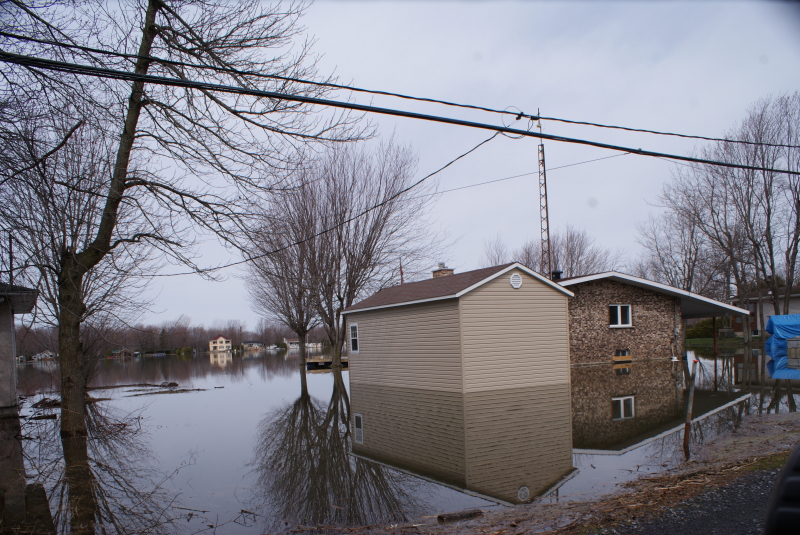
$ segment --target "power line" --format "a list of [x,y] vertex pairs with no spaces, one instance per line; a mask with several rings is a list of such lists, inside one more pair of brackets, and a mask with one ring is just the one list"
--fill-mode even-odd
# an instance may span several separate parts
[[[468,185],[414,197],[414,199],[443,194],[461,190],[500,182],[517,178],[539,174],[535,171],[487,181]],[[610,156],[583,161],[551,168],[547,171],[551,172],[555,170],[561,169],[593,162],[627,155],[630,153],[623,153]]]
[[161,277],[187,275],[211,272],[242,264],[272,255],[290,248],[307,242],[328,233],[353,221],[365,215],[370,212],[387,204],[416,187],[428,179],[444,170],[459,160],[465,157],[493,139],[499,135],[498,131],[488,138],[482,141],[469,150],[454,158],[438,169],[430,173],[409,186],[397,192],[379,203],[368,208],[356,215],[351,217],[346,220],[335,225],[303,239],[276,249],[238,261],[216,267],[189,272],[170,274],[161,274],[151,275],[151,277]]
[[729,143],[786,148],[800,148],[798,145],[769,143],[676,133],[606,124],[527,114],[520,111],[501,110],[480,106],[424,97],[413,96],[389,91],[368,89],[348,85],[325,82],[261,73],[211,65],[194,63],[113,51],[19,35],[13,33],[0,31],[0,36],[68,49],[135,60],[143,59],[163,64],[201,69],[237,75],[285,81],[377,95],[394,97],[408,100],[431,103],[498,114],[515,116],[517,120],[524,118],[534,121],[543,120],[572,124],[674,137]]
[[347,102],[240,87],[149,75],[69,63],[0,51],[0,61],[30,67],[119,80],[136,81],[158,85],[251,96],[304,103],[436,122],[555,141],[591,146],[645,156],[658,157],[717,166],[750,170],[800,175],[800,171],[794,171],[745,165],[644,150],[581,139],[559,136],[465,120]]

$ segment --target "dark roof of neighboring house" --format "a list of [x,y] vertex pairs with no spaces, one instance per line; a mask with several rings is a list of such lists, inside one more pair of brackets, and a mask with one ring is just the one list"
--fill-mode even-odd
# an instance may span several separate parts
[[538,274],[518,263],[510,263],[502,265],[428,279],[422,281],[398,285],[382,289],[371,296],[347,308],[344,313],[356,312],[363,310],[441,299],[459,297],[460,293],[512,267],[516,266],[555,288],[569,295],[572,294]]
[[[771,299],[773,296],[771,290],[767,289],[761,289],[761,295],[762,299]],[[745,294],[745,297],[750,300],[757,300],[759,296],[759,291],[755,290],[757,291],[752,291]],[[790,289],[790,297],[800,295],[800,286],[792,286]],[[778,288],[778,298],[784,298],[786,293],[786,286]]]
[[36,293],[37,290],[21,286],[16,285],[12,285],[5,283],[0,283],[0,295],[3,295],[11,293]]
[[38,294],[38,290],[20,286],[4,283],[0,283],[0,297],[9,300],[12,308],[15,314],[28,313],[32,311],[35,305]]

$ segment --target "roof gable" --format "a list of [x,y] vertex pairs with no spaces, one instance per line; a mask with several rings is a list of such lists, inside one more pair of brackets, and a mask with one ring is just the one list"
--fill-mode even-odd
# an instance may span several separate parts
[[473,290],[515,268],[524,272],[554,289],[568,296],[573,296],[572,292],[547,279],[536,272],[518,263],[510,263],[437,278],[427,279],[422,281],[394,286],[381,290],[346,309],[343,314],[440,300],[457,298]]

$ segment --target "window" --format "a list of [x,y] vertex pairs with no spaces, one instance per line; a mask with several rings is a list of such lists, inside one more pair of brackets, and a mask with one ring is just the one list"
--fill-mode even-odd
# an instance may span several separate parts
[[631,305],[609,305],[609,327],[628,327],[632,326],[631,319]]
[[628,396],[626,397],[612,398],[612,420],[617,420],[633,418],[634,416],[634,396]]
[[363,418],[361,414],[356,413],[354,416],[354,441],[359,444],[363,444]]
[[357,324],[355,324],[350,326],[350,348],[351,352],[356,353],[359,351],[358,328]]

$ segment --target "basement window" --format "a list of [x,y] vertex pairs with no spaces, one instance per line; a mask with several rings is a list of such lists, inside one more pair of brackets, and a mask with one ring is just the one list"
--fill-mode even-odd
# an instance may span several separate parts
[[634,396],[627,396],[625,397],[612,398],[612,420],[616,420],[629,419],[634,417]]
[[359,444],[363,444],[363,418],[361,414],[355,413],[354,416],[354,441]]
[[350,326],[350,351],[353,353],[358,353],[359,349],[358,330],[358,324],[354,324]]
[[632,327],[631,316],[631,305],[609,305],[609,327]]

